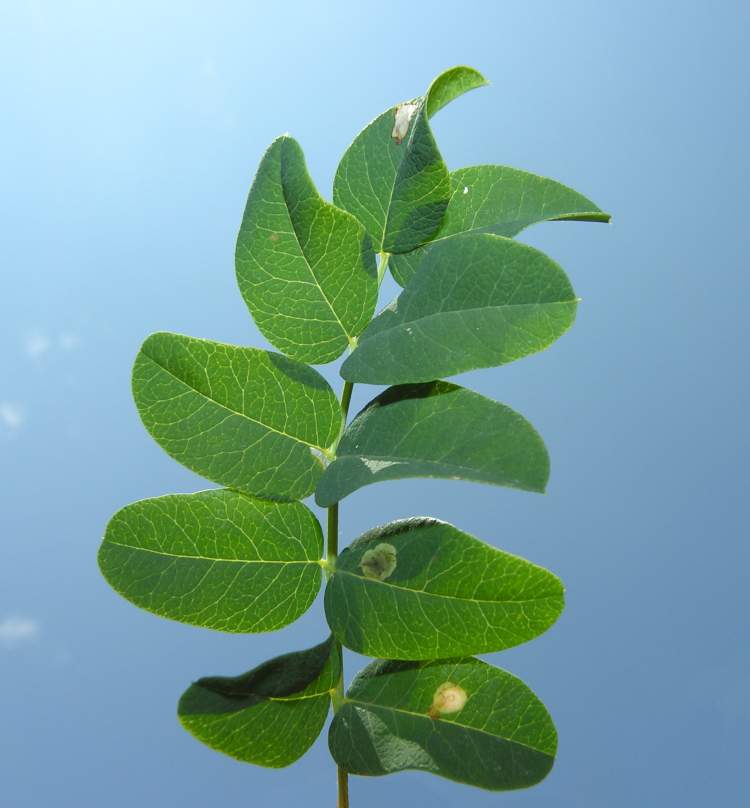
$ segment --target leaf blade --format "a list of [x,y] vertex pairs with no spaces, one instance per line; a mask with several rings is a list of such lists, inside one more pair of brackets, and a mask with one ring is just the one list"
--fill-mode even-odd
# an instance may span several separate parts
[[184,728],[197,739],[213,749],[243,762],[274,768],[286,767],[304,755],[321,732],[329,710],[331,690],[340,676],[340,658],[330,638],[325,642],[307,650],[277,657],[238,677],[208,677],[198,680],[185,691],[178,704],[178,717]]
[[[540,436],[527,421],[508,407],[457,385],[439,381],[425,384],[403,385],[390,388],[370,402],[353,420],[344,433],[338,446],[336,459],[329,465],[318,483],[315,496],[318,506],[328,507],[358,489],[375,482],[410,477],[426,477],[469,480],[539,492],[544,491],[549,475],[549,457]],[[444,440],[444,445],[435,441],[436,433]]]
[[[329,732],[329,747],[336,762],[352,774],[376,776],[412,769],[424,771],[465,784],[492,790],[508,790],[531,786],[542,780],[552,768],[557,746],[557,734],[546,708],[525,684],[510,674],[472,657],[452,660],[423,662],[374,662],[362,671],[349,688],[346,702],[335,716]],[[443,713],[437,707],[441,687],[449,686],[457,697],[460,709]]]
[[474,89],[480,88],[489,84],[485,77],[478,71],[468,66],[459,65],[445,71],[432,82],[427,94],[428,101],[427,106],[427,115],[431,118],[447,104],[464,94]]
[[444,522],[427,517],[395,521],[364,534],[338,556],[334,572],[327,582],[324,606],[329,626],[342,645],[366,656],[405,660],[436,659],[501,651],[530,640],[545,632],[558,618],[564,605],[563,586],[557,577],[543,568],[488,545]]
[[409,252],[430,239],[439,228],[448,203],[450,191],[450,179],[429,124],[429,118],[446,104],[473,88],[486,83],[479,73],[470,68],[458,67],[447,71],[436,78],[424,96],[395,106],[380,115],[363,129],[342,157],[335,175],[333,193],[334,203],[356,216],[365,226],[378,252],[399,253]]
[[340,432],[342,420],[340,405],[328,383],[313,369],[273,352],[245,348],[163,332],[152,335],[142,345],[133,369],[133,395],[144,426],[160,446],[177,461],[214,482],[268,499],[297,500],[310,494],[323,471],[321,459]]
[[564,271],[542,252],[514,240],[483,233],[460,235],[437,243],[426,252],[419,270],[395,302],[374,319],[362,335],[356,348],[341,366],[341,376],[348,381],[376,384],[398,384],[429,381],[479,368],[496,367],[545,349],[568,330],[575,319],[577,298]]
[[236,245],[236,274],[241,293],[261,332],[280,350],[299,361],[321,364],[337,358],[369,322],[377,300],[377,275],[374,252],[364,229],[353,216],[321,199],[308,173],[301,147],[292,137],[282,136],[271,145],[264,156],[250,191]]
[[589,199],[559,182],[539,175],[505,166],[481,165],[459,169],[451,173],[451,189],[450,198],[441,227],[430,244],[403,255],[393,256],[389,262],[389,267],[394,279],[404,287],[410,282],[428,249],[444,240],[463,233],[488,232],[507,237],[514,237],[528,226],[546,221],[585,221],[607,223],[612,218]]
[[277,503],[253,498],[235,491],[218,489],[191,494],[177,494],[139,501],[119,510],[111,519],[97,557],[103,576],[117,592],[132,603],[165,618],[220,631],[246,633],[276,630],[298,619],[313,603],[322,583],[321,559],[323,550],[322,529],[312,512],[300,503]]

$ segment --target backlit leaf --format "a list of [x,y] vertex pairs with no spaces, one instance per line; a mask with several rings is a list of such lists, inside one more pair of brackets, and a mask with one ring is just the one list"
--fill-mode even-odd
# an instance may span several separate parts
[[429,124],[429,117],[450,101],[467,91],[485,83],[481,75],[469,68],[460,67],[447,71],[435,79],[425,95],[391,108],[365,127],[346,151],[338,167],[334,182],[333,196],[335,204],[355,215],[363,224],[372,238],[376,250],[392,253],[408,252],[431,238],[439,228],[450,196],[450,182],[447,168],[440,154]]
[[301,148],[293,138],[283,135],[270,146],[261,163],[249,195],[236,247],[236,273],[241,292],[261,332],[278,348],[293,358],[309,363],[326,363],[338,357],[366,325],[373,313],[377,296],[377,272],[371,242],[364,229],[352,215],[333,206],[320,197],[308,173]]
[[340,406],[328,383],[312,368],[278,354],[166,333],[150,335],[138,354],[133,371],[133,394],[145,427],[166,452],[192,470],[217,483],[265,498],[295,500],[311,494],[323,469],[322,457],[339,434],[342,418]]
[[544,491],[549,473],[549,462],[546,449],[539,435],[525,419],[508,407],[464,388],[445,382],[438,382],[392,387],[373,400],[353,420],[344,433],[338,447],[336,459],[327,468],[316,489],[316,502],[326,508],[361,487],[380,481],[409,477],[429,477],[470,480],[540,492]]
[[487,80],[476,70],[467,66],[456,66],[445,71],[433,80],[427,94],[427,115],[431,118],[441,109],[449,103],[469,91],[487,85]]
[[279,503],[256,499],[238,492],[219,489],[190,494],[172,495],[139,501],[120,510],[109,522],[99,553],[99,565],[105,577],[117,592],[138,606],[173,620],[228,632],[256,632],[276,630],[296,620],[312,605],[321,585],[322,530],[315,516],[302,503]]
[[546,348],[566,331],[575,319],[577,300],[568,278],[559,266],[542,252],[514,240],[489,234],[474,233],[441,241],[427,251],[418,272],[396,301],[372,321],[361,337],[357,347],[342,365],[341,374],[346,380],[376,384],[396,384],[426,381],[475,369],[501,365]]
[[235,677],[209,677],[198,680],[181,697],[178,708],[178,715],[183,726],[200,741],[214,749],[241,761],[274,768],[287,766],[305,754],[318,736],[324,725],[330,707],[330,692],[340,677],[340,657],[331,639],[308,650],[284,655],[266,662],[248,673]]
[[329,747],[336,762],[350,773],[361,775],[382,775],[411,769],[429,772],[458,782],[493,790],[507,790],[528,787],[542,780],[552,768],[557,746],[557,733],[546,708],[526,685],[514,676],[474,658],[424,662],[377,661],[365,668],[352,683],[343,707],[336,713],[329,732]]
[[495,548],[445,522],[423,517],[397,521],[367,532],[338,556],[334,573],[327,583],[325,598],[326,615],[333,633],[346,647],[367,656],[409,660],[442,658],[499,651],[527,641],[546,631],[560,615],[564,604],[563,586],[558,578],[543,568]]
[[[524,171],[504,166],[482,165],[459,169],[451,173],[451,195],[441,226],[429,247],[458,234],[470,232],[488,232],[512,238],[529,225],[544,221],[574,221],[609,222],[611,217],[584,196],[556,181]],[[405,287],[414,274],[428,247],[424,247],[403,255],[392,256],[389,262],[389,269],[398,283]]]

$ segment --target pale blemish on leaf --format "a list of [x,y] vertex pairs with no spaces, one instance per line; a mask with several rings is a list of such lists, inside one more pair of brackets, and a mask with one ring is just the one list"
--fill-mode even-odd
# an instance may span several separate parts
[[441,684],[435,692],[428,714],[432,719],[437,719],[444,715],[459,712],[465,706],[468,696],[465,690],[455,683],[449,681]]
[[397,144],[401,144],[408,131],[411,120],[419,105],[411,102],[399,105],[396,109],[395,114],[395,120],[392,133],[392,137]]
[[393,545],[386,543],[380,543],[374,548],[365,552],[362,557],[360,563],[360,567],[365,577],[382,581],[386,579],[393,573],[396,568],[396,561],[397,553],[396,549]]
[[398,465],[398,461],[383,460],[367,458],[362,458],[364,464],[370,472],[375,473],[394,465]]
[[468,186],[464,186],[463,190],[463,194],[465,195],[468,194],[469,190]]

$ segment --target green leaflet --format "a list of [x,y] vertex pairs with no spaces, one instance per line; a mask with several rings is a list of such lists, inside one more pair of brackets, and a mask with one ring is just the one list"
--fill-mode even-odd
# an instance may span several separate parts
[[342,421],[341,407],[327,382],[313,369],[278,354],[256,349],[239,347],[167,333],[151,335],[142,346],[133,368],[133,393],[141,418],[150,434],[168,454],[192,470],[217,483],[269,499],[296,500],[311,494],[323,470],[321,453],[326,453],[340,432]]
[[429,240],[439,228],[449,200],[450,182],[447,168],[440,154],[428,121],[429,117],[450,101],[467,91],[486,83],[482,76],[470,68],[458,67],[445,72],[435,79],[424,96],[391,108],[365,127],[346,151],[338,167],[334,181],[333,196],[335,204],[356,216],[371,236],[376,250],[392,253],[408,252]]
[[334,462],[329,465],[317,486],[315,497],[318,505],[327,507],[362,487],[379,481],[410,477],[430,477],[471,480],[539,492],[544,492],[549,473],[549,461],[546,449],[539,435],[525,419],[508,407],[464,388],[446,382],[439,382],[391,387],[369,403],[352,421],[342,436]]
[[375,384],[396,384],[427,381],[475,369],[501,365],[546,348],[571,326],[575,318],[577,301],[569,280],[558,264],[536,249],[510,239],[484,233],[472,233],[438,242],[426,252],[419,270],[396,301],[379,315],[362,334],[357,347],[342,365],[341,374],[345,380]]
[[532,639],[547,630],[559,616],[565,603],[562,584],[554,574],[525,560],[496,549],[447,523],[423,517],[396,521],[367,532],[338,556],[334,573],[326,585],[325,604],[327,620],[335,636],[344,646],[367,656],[407,660],[432,659],[500,651]]
[[427,114],[430,119],[441,109],[449,103],[469,91],[487,85],[488,81],[475,69],[465,66],[456,66],[445,71],[433,80],[427,94]]
[[274,768],[287,766],[305,754],[322,730],[329,710],[330,692],[340,677],[340,657],[331,639],[306,651],[287,654],[268,661],[246,674],[235,677],[211,677],[198,680],[181,697],[178,708],[179,719],[185,728],[200,741],[214,749],[241,761]]
[[[567,220],[598,222],[609,222],[611,217],[602,211],[589,199],[556,181],[527,172],[505,166],[482,165],[459,169],[451,173],[451,195],[440,229],[429,247],[455,235],[470,232],[489,232],[512,238],[529,225],[544,221]],[[406,254],[390,257],[389,268],[396,281],[405,287],[415,273],[428,247],[423,247]]]
[[493,790],[506,790],[528,787],[542,780],[552,768],[557,744],[556,730],[545,707],[525,684],[510,674],[472,657],[454,660],[423,662],[376,661],[365,668],[352,683],[343,707],[336,713],[329,732],[329,748],[338,764],[355,775],[381,775],[411,769],[426,771],[458,782]]
[[326,363],[338,357],[369,322],[377,300],[377,275],[374,252],[364,229],[353,216],[324,201],[318,193],[307,171],[301,147],[292,137],[282,136],[270,146],[263,159],[250,191],[236,246],[236,271],[240,290],[260,330],[276,347],[297,360],[313,363]]
[[171,495],[136,502],[123,508],[111,519],[99,552],[99,566],[105,578],[118,593],[140,607],[170,619],[227,632],[259,632],[279,629],[300,617],[313,603],[321,584],[322,531],[316,517],[302,503],[279,503],[259,500],[237,492],[218,489],[191,494]]

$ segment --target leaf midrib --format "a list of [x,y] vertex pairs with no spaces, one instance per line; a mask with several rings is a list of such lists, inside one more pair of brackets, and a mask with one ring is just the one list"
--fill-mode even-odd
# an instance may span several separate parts
[[478,312],[512,310],[530,308],[564,306],[572,304],[577,305],[578,299],[574,297],[568,300],[518,304],[510,304],[479,306],[461,309],[453,309],[426,314],[410,320],[403,320],[377,332],[372,337],[367,337],[366,332],[360,337],[359,344],[364,344],[370,341],[375,341],[379,336],[387,335],[400,328],[405,328],[438,317],[454,315],[472,314]]
[[322,560],[299,560],[289,561],[236,559],[198,555],[188,555],[177,553],[170,553],[149,548],[145,548],[114,541],[110,539],[106,539],[105,544],[128,549],[133,551],[147,553],[170,559],[186,559],[198,561],[208,561],[218,563],[259,564],[288,565],[308,565],[320,566]]
[[[481,473],[484,471],[474,466],[466,466],[448,461],[440,460],[432,460],[419,458],[400,456],[401,457],[367,454],[340,454],[336,459],[342,459],[350,458],[362,460],[368,459],[377,460],[383,460],[401,464],[412,463],[424,464],[430,466],[437,466],[446,465],[457,470],[469,472]],[[380,471],[386,471],[387,467],[383,469],[373,472],[373,477]]]
[[454,720],[441,718],[439,719],[433,719],[426,715],[397,707],[375,704],[345,695],[344,702],[359,705],[367,709],[378,710],[387,710],[434,723],[438,721],[487,736],[495,740],[502,740],[510,744],[514,744],[547,757],[554,758],[552,754],[511,738],[501,735],[496,735],[486,730],[459,723]]
[[[290,224],[292,233],[298,246],[301,257],[323,299],[329,308],[347,341],[351,341],[354,335],[349,333],[339,317],[315,273],[306,255],[301,243],[290,211],[291,209],[289,200],[287,196],[287,191],[282,169],[280,164],[280,182]],[[329,207],[334,208],[333,212],[334,220],[338,211],[334,206],[330,205],[315,191],[319,203],[324,207]],[[332,227],[328,235],[328,240],[326,246],[325,255],[330,242],[330,238],[333,232]],[[282,148],[281,161],[285,160]],[[306,171],[303,165],[302,171]]]
[[145,357],[171,377],[205,400],[223,409],[232,414],[236,415],[260,426],[267,430],[325,453],[325,447],[307,441],[299,437],[292,435],[254,418],[244,413],[239,412],[209,396],[205,394],[181,378],[160,362],[143,350],[142,352]]
[[495,600],[462,598],[457,596],[412,589],[389,582],[385,580],[380,580],[372,578],[367,578],[347,570],[339,569],[335,571],[334,575],[346,575],[366,583],[379,584],[396,590],[405,592],[416,595],[422,595],[428,597],[458,601],[464,603],[475,603],[481,605],[497,605],[516,604],[520,605],[557,597],[558,593],[550,594],[538,597],[510,600]]

